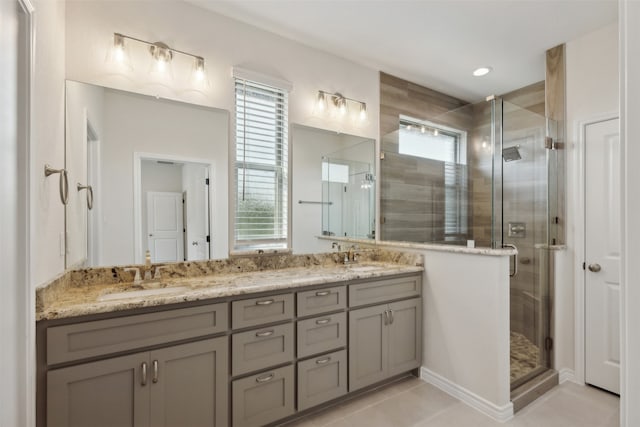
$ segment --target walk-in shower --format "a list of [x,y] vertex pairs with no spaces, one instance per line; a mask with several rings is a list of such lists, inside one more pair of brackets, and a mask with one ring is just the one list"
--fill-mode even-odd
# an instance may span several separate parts
[[549,149],[549,137],[554,137],[555,124],[537,112],[544,111],[544,104],[519,106],[494,96],[484,102],[468,105],[428,120],[401,115],[399,131],[385,135],[382,140],[384,159],[381,163],[381,239],[402,241],[467,245],[473,239],[475,246],[498,248],[514,245],[518,251],[517,259],[512,260],[510,284],[511,383],[513,390],[553,368],[552,363],[553,342],[552,338],[550,248],[556,241],[558,232],[557,179],[557,151]]

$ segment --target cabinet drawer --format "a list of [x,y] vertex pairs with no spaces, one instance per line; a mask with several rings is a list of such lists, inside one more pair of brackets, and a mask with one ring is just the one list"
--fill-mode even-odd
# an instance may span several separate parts
[[266,368],[293,360],[294,352],[294,344],[293,323],[269,327],[233,334],[232,339],[232,372],[234,376]]
[[351,307],[378,303],[398,299],[415,297],[421,295],[421,276],[416,275],[405,277],[381,280],[357,284],[349,286],[349,303]]
[[342,312],[336,314],[326,315],[297,322],[297,354],[299,358],[305,357],[335,349],[347,345],[347,326],[346,313]]
[[298,411],[304,410],[344,395],[347,391],[347,354],[346,349],[336,352],[317,357],[298,363]]
[[210,305],[145,314],[52,327],[47,329],[47,364],[49,365],[119,352],[159,344],[201,336],[224,332],[228,329],[228,303],[219,303]]
[[322,289],[302,292],[297,292],[297,313],[298,317],[313,315],[334,311],[346,308],[347,304],[347,294],[345,285],[336,287]]
[[266,297],[249,299],[232,302],[232,325],[233,329],[239,329],[269,323],[292,319],[293,315],[293,294],[284,294],[280,295]]
[[232,410],[234,427],[247,427],[262,426],[290,415],[294,413],[294,367],[290,365],[278,369],[265,371],[257,375],[233,381],[232,386]]

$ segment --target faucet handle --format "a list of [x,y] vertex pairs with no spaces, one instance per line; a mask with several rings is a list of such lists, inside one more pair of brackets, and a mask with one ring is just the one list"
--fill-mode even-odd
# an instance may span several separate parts
[[153,279],[161,279],[161,270],[167,268],[167,266],[161,265],[156,265],[154,269],[154,272]]
[[127,268],[124,268],[124,272],[133,271],[135,272],[134,280],[133,278],[134,285],[142,281],[141,280],[140,269],[137,267],[131,267]]

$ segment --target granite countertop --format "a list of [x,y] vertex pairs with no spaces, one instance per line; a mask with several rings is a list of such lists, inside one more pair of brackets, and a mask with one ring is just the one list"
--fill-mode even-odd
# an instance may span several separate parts
[[178,263],[167,266],[162,272],[165,277],[147,283],[133,284],[130,273],[123,274],[124,267],[116,267],[70,271],[37,290],[36,301],[36,321],[49,320],[120,311],[137,308],[281,290],[353,280],[374,278],[400,274],[420,272],[424,270],[422,258],[415,255],[375,249],[367,253],[359,263],[346,266],[338,263],[334,254],[324,254],[300,256],[284,255],[265,263],[265,258],[245,258],[216,261]]
[[417,250],[426,250],[440,252],[445,252],[476,255],[491,256],[511,256],[516,254],[517,250],[510,247],[496,249],[488,247],[470,247],[452,244],[436,243],[417,243],[413,242],[374,240],[362,239],[334,236],[316,236],[318,239],[365,245],[373,247],[390,248]]

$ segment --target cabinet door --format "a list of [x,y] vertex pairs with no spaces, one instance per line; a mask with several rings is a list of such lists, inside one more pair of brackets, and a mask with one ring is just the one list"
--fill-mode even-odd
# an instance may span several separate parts
[[154,427],[226,427],[228,423],[228,407],[227,403],[228,387],[228,337],[222,337],[165,348],[150,352],[150,366],[149,379],[151,398],[150,425]]
[[349,390],[353,391],[385,379],[388,375],[388,336],[385,323],[385,312],[387,304],[360,309],[349,312]]
[[128,427],[149,427],[149,381],[143,386],[143,363],[148,365],[148,353],[145,352],[61,369],[52,370],[47,373],[47,427],[106,427],[111,426]]
[[421,365],[422,350],[422,339],[421,329],[422,324],[421,307],[421,299],[412,299],[389,304],[389,321],[387,326],[389,338],[389,376],[409,371],[418,367]]

